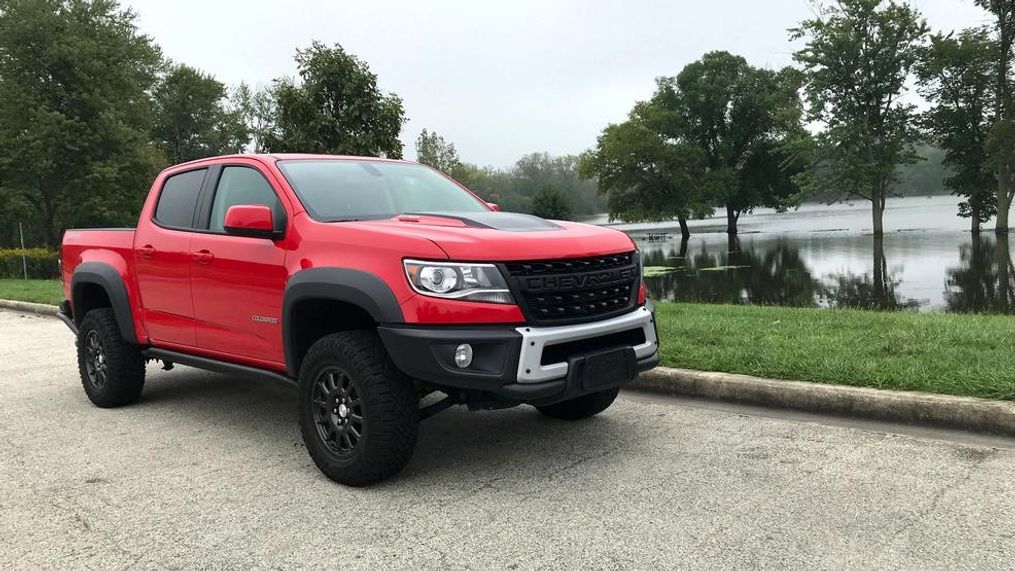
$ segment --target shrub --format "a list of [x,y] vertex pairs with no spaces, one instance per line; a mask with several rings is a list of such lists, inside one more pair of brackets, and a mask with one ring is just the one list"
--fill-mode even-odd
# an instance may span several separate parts
[[58,253],[42,248],[31,248],[27,249],[0,249],[0,278],[24,278],[22,255],[24,253],[25,264],[27,265],[28,277],[32,279],[54,279],[59,277],[58,262]]

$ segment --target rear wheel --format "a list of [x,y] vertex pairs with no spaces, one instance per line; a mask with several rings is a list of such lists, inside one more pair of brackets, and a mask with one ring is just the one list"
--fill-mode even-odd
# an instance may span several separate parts
[[140,397],[145,381],[145,361],[138,347],[124,340],[119,329],[113,310],[109,308],[100,308],[88,312],[82,320],[77,339],[77,352],[80,376],[86,394],[94,405],[105,408],[116,407],[133,403]]
[[567,420],[579,420],[593,416],[607,409],[615,400],[619,392],[619,387],[590,394],[580,397],[546,406],[536,407],[542,414],[555,418]]
[[414,450],[418,431],[418,403],[412,381],[399,372],[388,357],[380,340],[374,332],[354,331],[324,336],[309,349],[300,371],[299,419],[303,438],[309,454],[321,471],[331,479],[350,486],[364,486],[393,476],[407,464]]

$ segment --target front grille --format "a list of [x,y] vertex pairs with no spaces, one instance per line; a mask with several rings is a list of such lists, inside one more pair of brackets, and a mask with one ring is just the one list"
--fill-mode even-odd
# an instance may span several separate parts
[[636,300],[639,274],[638,257],[634,251],[622,254],[575,259],[511,262],[504,264],[504,269],[509,277],[509,284],[528,320],[534,323],[559,323],[591,320],[618,314],[633,307]]

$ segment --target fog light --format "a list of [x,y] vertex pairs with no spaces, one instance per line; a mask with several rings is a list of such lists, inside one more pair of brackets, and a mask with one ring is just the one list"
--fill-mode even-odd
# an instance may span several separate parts
[[473,350],[470,344],[461,344],[456,348],[454,357],[455,363],[459,368],[467,368],[472,363],[473,355]]

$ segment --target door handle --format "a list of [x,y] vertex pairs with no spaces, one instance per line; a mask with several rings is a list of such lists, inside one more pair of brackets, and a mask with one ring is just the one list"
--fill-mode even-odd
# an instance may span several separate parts
[[156,252],[155,248],[150,245],[146,245],[139,248],[138,252],[141,257],[145,259],[149,259],[153,258]]
[[207,264],[214,260],[214,256],[208,249],[203,249],[192,253],[194,260],[198,263]]

